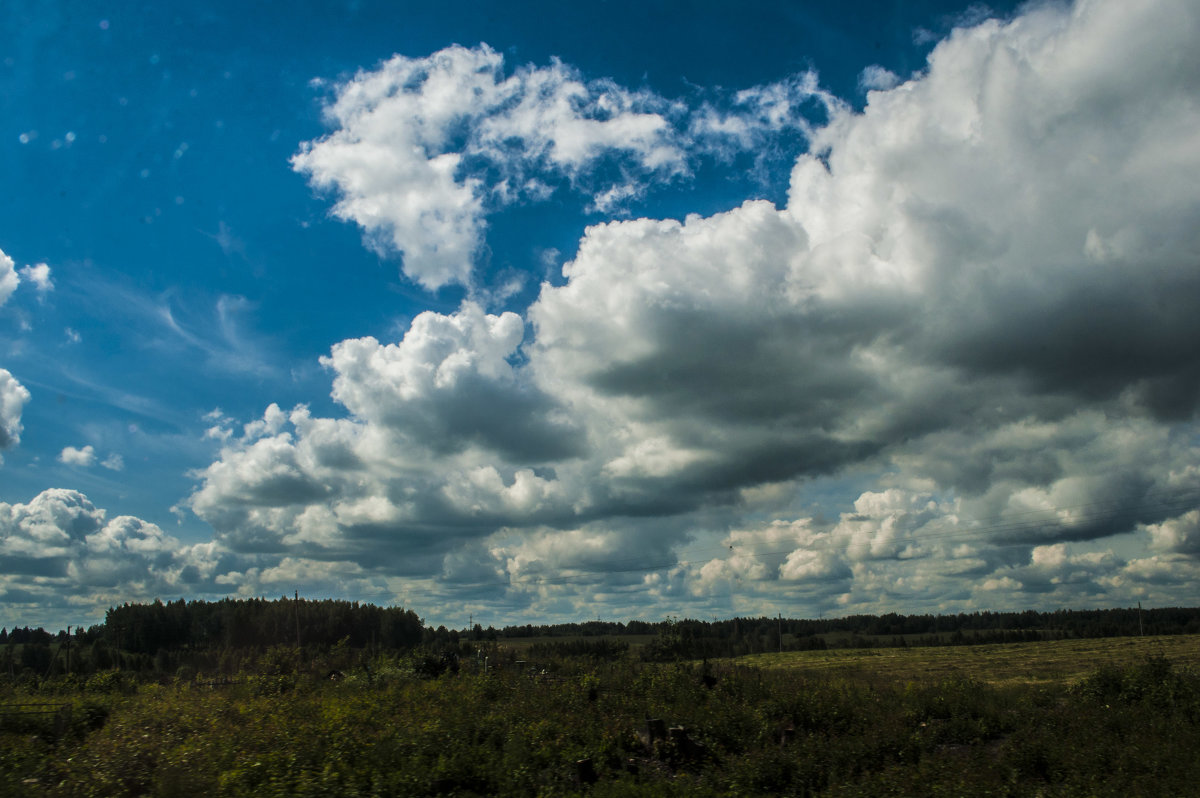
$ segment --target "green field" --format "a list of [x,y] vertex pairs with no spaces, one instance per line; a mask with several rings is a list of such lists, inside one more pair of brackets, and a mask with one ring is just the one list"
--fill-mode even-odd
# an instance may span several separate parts
[[626,644],[632,649],[640,648],[654,640],[658,636],[654,634],[625,634],[623,635],[567,635],[522,637],[504,638],[498,642],[499,646],[516,652],[526,652],[533,648],[568,643],[607,641]]
[[894,681],[937,680],[966,677],[994,685],[1071,684],[1106,665],[1120,666],[1138,663],[1151,656],[1162,656],[1181,666],[1200,667],[1200,635],[1048,641],[994,645],[914,648],[844,649],[751,655],[737,659],[739,663],[765,668],[787,668],[813,674],[821,673],[849,678]]
[[971,646],[797,652],[695,662],[647,663],[630,653],[611,661],[576,656],[516,666],[527,646],[492,645],[433,678],[429,652],[369,656],[342,651],[338,680],[328,678],[330,661],[278,647],[249,659],[232,679],[214,682],[203,673],[150,682],[117,670],[0,687],[0,796],[556,796],[878,795],[1101,796],[1200,795],[1200,636],[1179,636]]

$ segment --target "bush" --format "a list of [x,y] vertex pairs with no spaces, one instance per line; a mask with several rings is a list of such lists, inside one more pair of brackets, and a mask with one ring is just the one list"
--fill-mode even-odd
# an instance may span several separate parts
[[129,674],[117,669],[111,669],[94,674],[88,678],[83,688],[90,693],[131,695],[136,692],[138,686],[136,680]]
[[1100,704],[1148,704],[1160,711],[1181,711],[1193,719],[1200,717],[1200,678],[1189,670],[1178,670],[1169,659],[1160,654],[1151,656],[1139,664],[1123,668],[1112,665],[1105,665],[1077,684],[1072,691],[1074,695]]

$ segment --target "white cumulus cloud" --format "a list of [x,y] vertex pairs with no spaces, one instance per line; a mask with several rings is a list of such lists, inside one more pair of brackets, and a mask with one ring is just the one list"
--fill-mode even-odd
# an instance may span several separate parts
[[39,263],[38,264],[23,267],[20,272],[24,278],[32,283],[39,294],[44,294],[54,289],[54,284],[51,278],[51,269],[46,263]]
[[878,65],[870,65],[863,69],[858,80],[860,89],[864,91],[881,90],[888,90],[893,88],[901,82],[899,76],[887,69]]
[[30,398],[30,392],[5,369],[0,368],[0,450],[11,448],[19,443],[22,430],[21,415],[24,407]]
[[[562,63],[505,74],[496,52],[455,47],[427,59],[396,59],[343,85],[330,112],[339,129],[302,150],[294,166],[341,193],[337,210],[405,253],[405,269],[428,287],[469,280],[471,255],[481,242],[488,205],[521,196],[524,163],[581,184],[592,159],[623,141],[628,176],[675,175],[689,163],[679,132],[750,142],[752,124],[803,129],[813,148],[794,163],[786,208],[755,200],[713,216],[616,221],[588,227],[562,273],[524,314],[491,315],[469,301],[452,314],[423,313],[400,341],[343,340],[325,360],[344,419],[274,408],[226,442],[220,458],[199,475],[191,506],[237,552],[348,561],[379,575],[412,574],[480,590],[506,585],[505,601],[572,607],[582,565],[613,576],[588,587],[610,607],[628,606],[626,561],[665,566],[633,580],[653,600],[762,609],[789,597],[820,610],[869,611],[882,605],[942,609],[1082,600],[1162,598],[1197,574],[1194,525],[1200,373],[1197,255],[1200,250],[1200,107],[1196,103],[1200,9],[1182,0],[1135,4],[1087,0],[1071,5],[1035,5],[1009,21],[983,20],[955,31],[933,50],[926,69],[903,83],[872,72],[866,109],[855,111],[800,80],[746,92],[741,101],[755,113],[689,112],[601,83],[586,83]],[[817,100],[829,109],[828,125],[804,129],[794,108]],[[489,180],[471,178],[470,158],[490,164]],[[484,188],[510,178],[511,193],[497,200]],[[1145,556],[1118,553],[1116,538]]]
[[2,305],[8,300],[19,285],[20,279],[17,273],[13,259],[0,250],[0,305]]
[[[152,522],[126,515],[112,516],[77,490],[51,489],[37,494],[27,503],[0,503],[0,558],[5,566],[0,576],[0,601],[15,616],[34,624],[61,622],[48,608],[69,605],[80,615],[101,621],[105,608],[128,601],[145,601],[172,596],[223,596],[233,592],[246,595],[277,593],[281,582],[293,585],[299,573],[292,565],[295,559],[235,555],[216,542],[190,544],[182,542]],[[315,591],[351,590],[357,595],[371,595],[381,604],[397,599],[388,581],[355,573],[356,568],[309,561],[304,583]]]
[[334,215],[362,226],[370,245],[382,253],[401,253],[404,273],[430,290],[449,284],[471,285],[473,265],[483,246],[488,214],[505,205],[547,200],[559,187],[587,195],[592,212],[611,214],[644,194],[651,183],[691,176],[696,159],[709,154],[725,158],[750,149],[765,157],[772,135],[806,130],[805,105],[835,102],[808,72],[773,84],[722,94],[694,110],[646,90],[632,90],[605,79],[589,80],[561,61],[506,69],[503,56],[486,45],[470,48],[455,45],[423,58],[396,56],[338,86],[325,114],[334,131],[301,147],[291,164],[317,187],[337,194]]
[[58,458],[61,463],[83,467],[88,467],[92,465],[96,462],[96,457],[94,447],[90,445],[86,445],[82,447],[78,447],[66,446],[60,453]]
[[333,213],[362,227],[372,245],[383,252],[402,252],[404,272],[429,290],[451,283],[469,285],[474,261],[482,242],[489,207],[544,193],[533,174],[545,171],[576,181],[594,161],[610,153],[623,157],[631,173],[621,181],[632,186],[638,175],[684,171],[684,156],[673,139],[658,98],[626,90],[606,81],[586,82],[576,71],[557,61],[546,67],[525,66],[506,76],[502,55],[483,44],[477,48],[449,47],[423,59],[397,56],[341,85],[326,114],[335,131],[304,146],[293,159],[294,168],[308,175],[314,186],[335,190],[339,198]]

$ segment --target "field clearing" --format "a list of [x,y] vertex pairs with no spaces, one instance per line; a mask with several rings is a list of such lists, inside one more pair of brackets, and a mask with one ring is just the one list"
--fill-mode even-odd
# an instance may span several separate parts
[[1103,665],[1129,666],[1143,662],[1150,657],[1164,656],[1177,666],[1195,668],[1200,665],[1200,635],[1177,635],[1052,641],[935,647],[825,650],[748,655],[735,660],[740,664],[770,669],[789,669],[856,679],[900,681],[925,681],[967,677],[998,686],[1015,685],[1070,684],[1094,672]]
[[[1200,634],[923,648],[839,649],[672,662],[645,662],[632,650],[606,659],[534,650],[547,671],[505,667],[426,673],[429,652],[381,654],[343,663],[342,679],[322,678],[325,668],[300,668],[294,651],[276,650],[244,662],[236,678],[219,688],[185,679],[139,681],[136,674],[109,670],[85,679],[64,676],[0,690],[10,712],[0,719],[0,796],[152,796],[207,795],[252,798],[310,795],[475,796],[764,796],[965,795],[1147,796],[1200,794]],[[525,638],[529,644],[570,640],[565,637]]]
[[515,652],[524,652],[537,645],[549,645],[569,643],[608,641],[627,644],[632,648],[639,648],[655,640],[659,636],[653,632],[646,634],[602,635],[557,635],[505,638],[494,641],[499,648],[511,650]]

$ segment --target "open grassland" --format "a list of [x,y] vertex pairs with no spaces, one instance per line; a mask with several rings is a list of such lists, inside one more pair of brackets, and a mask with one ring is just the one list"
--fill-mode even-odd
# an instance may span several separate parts
[[1126,667],[1145,661],[1148,657],[1165,657],[1180,666],[1200,667],[1200,635],[1043,641],[1039,642],[967,646],[915,648],[840,649],[751,655],[737,659],[738,663],[769,669],[788,669],[873,682],[939,681],[950,678],[968,678],[996,686],[1017,685],[1067,685],[1075,683],[1104,666]]
[[[1200,794],[1200,637],[1172,637],[922,649],[885,649],[790,653],[684,663],[645,663],[630,655],[609,661],[573,656],[517,668],[493,647],[486,672],[477,657],[432,677],[427,653],[366,657],[344,663],[343,678],[331,682],[326,663],[311,663],[296,649],[271,649],[228,683],[184,677],[146,684],[119,670],[0,689],[0,746],[0,796],[590,796],[974,796],[1148,796]],[[42,714],[21,714],[15,708],[41,705]]]
[[566,635],[519,637],[507,637],[497,641],[498,647],[522,654],[528,653],[531,649],[576,644],[593,644],[601,641],[635,649],[643,647],[656,639],[656,634],[645,634],[599,635]]

